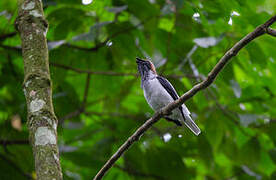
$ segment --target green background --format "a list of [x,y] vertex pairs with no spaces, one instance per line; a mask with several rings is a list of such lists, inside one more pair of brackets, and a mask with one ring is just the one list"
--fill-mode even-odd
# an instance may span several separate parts
[[[140,78],[136,76],[137,71],[135,57],[150,58],[157,67],[158,72],[168,78],[180,95],[184,93],[199,81],[195,76],[205,77],[227,50],[248,33],[276,14],[276,0],[118,0],[93,0],[91,4],[85,6],[79,0],[44,0],[44,12],[49,24],[48,38],[50,68],[53,87],[53,100],[56,114],[60,122],[58,129],[58,142],[60,150],[60,157],[64,179],[91,179],[109,158],[127,138],[154,113],[145,101],[140,84]],[[185,103],[203,132],[197,137],[186,128],[178,127],[162,119],[143,135],[139,142],[134,144],[107,174],[103,179],[247,179],[276,179],[276,47],[276,39],[268,35],[263,35],[249,44],[226,66],[212,85],[199,93]],[[20,50],[20,39],[13,26],[17,13],[16,0],[0,0],[0,179],[28,179],[28,175],[35,179],[34,163],[31,147],[25,143],[28,138],[25,97],[22,90],[23,74],[23,62]],[[89,91],[85,99],[87,73],[80,73],[73,70],[97,72],[90,75]],[[4,36],[11,33],[10,38]],[[14,122],[22,123],[16,126]]]

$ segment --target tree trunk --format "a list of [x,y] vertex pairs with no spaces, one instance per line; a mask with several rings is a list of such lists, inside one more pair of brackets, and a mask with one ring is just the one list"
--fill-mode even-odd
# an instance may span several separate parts
[[15,25],[20,33],[22,44],[22,51],[24,63],[24,78],[23,89],[27,103],[29,136],[33,151],[37,179],[53,180],[54,179],[58,180],[62,179],[62,174],[60,165],[58,148],[57,143],[57,119],[54,113],[52,101],[52,92],[50,75],[49,71],[48,52],[46,37],[48,27],[48,23],[44,18],[42,4],[41,0],[18,0],[18,16]]

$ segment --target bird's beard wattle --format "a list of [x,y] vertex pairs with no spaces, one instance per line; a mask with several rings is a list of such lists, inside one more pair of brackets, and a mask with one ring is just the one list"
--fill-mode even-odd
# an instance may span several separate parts
[[147,80],[148,74],[147,72],[143,71],[143,75],[142,73],[141,78],[143,81]]
[[144,66],[140,64],[139,66],[138,64],[138,71],[141,77],[141,81],[143,82],[147,80],[148,78],[148,71],[147,71],[145,66],[144,68]]
[[143,69],[139,64],[138,69],[139,73],[142,79],[143,79],[145,74],[144,73]]

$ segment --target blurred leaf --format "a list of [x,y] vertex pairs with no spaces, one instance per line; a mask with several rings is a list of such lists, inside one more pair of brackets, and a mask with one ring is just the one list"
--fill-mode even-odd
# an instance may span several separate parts
[[90,29],[91,30],[87,33],[81,34],[73,37],[72,40],[75,41],[85,40],[86,41],[94,41],[97,35],[97,33],[100,29],[100,28],[109,24],[113,22],[109,21],[106,21],[106,22],[95,23]]
[[242,146],[242,147],[239,153],[239,157],[242,163],[250,166],[253,167],[257,165],[259,160],[260,160],[261,154],[261,150],[260,145],[256,138],[252,138],[252,139]]
[[263,151],[262,150],[261,155],[260,163],[259,167],[262,172],[267,176],[269,177],[276,169],[276,166],[271,159],[268,153]]
[[202,136],[199,136],[198,143],[198,149],[199,153],[198,153],[200,158],[201,158],[208,168],[209,167],[210,167],[212,163],[213,156],[211,146],[204,135],[200,135]]
[[214,151],[218,151],[217,150],[222,141],[224,134],[224,126],[223,122],[219,119],[217,114],[213,113],[208,119],[206,123],[206,137],[211,145]]
[[[218,0],[209,1],[195,0],[191,1],[177,0],[141,0],[137,1],[125,0],[94,0],[86,6],[81,0],[43,0],[44,13],[49,24],[47,36],[51,77],[53,88],[53,100],[55,113],[63,125],[58,128],[58,143],[64,179],[91,179],[108,159],[128,137],[154,113],[145,100],[137,72],[136,57],[150,58],[155,65],[158,73],[168,78],[180,96],[198,83],[189,63],[184,63],[189,55],[198,73],[206,77],[219,60],[234,44],[267,20],[276,12],[276,0],[236,0],[232,1]],[[118,166],[112,167],[104,179],[188,179],[272,179],[276,177],[275,161],[276,127],[274,121],[276,117],[276,52],[273,47],[276,41],[272,36],[263,35],[248,44],[229,62],[209,88],[201,91],[185,103],[202,132],[199,136],[194,136],[187,128],[177,127],[163,119],[156,124],[116,162]],[[19,33],[11,37],[6,37],[16,31],[14,25],[17,14],[17,1],[0,1],[0,142],[10,142],[28,139],[26,102],[22,88],[24,77],[24,65],[21,52],[12,47],[22,47]],[[2,145],[0,151],[20,168],[24,172],[34,176],[35,172],[31,147],[27,145]],[[0,179],[26,179],[19,171],[0,158]],[[91,71],[89,89],[85,92],[87,75],[86,71]],[[165,142],[163,135],[171,138]],[[84,50],[92,47],[97,47],[90,50]],[[79,113],[80,108],[85,112]],[[74,45],[67,47],[67,43]],[[60,64],[59,68],[53,64]]]
[[127,9],[129,7],[127,5],[123,5],[125,6],[113,7],[106,9],[110,12],[117,13],[119,13]]
[[240,122],[242,126],[247,127],[249,127],[247,126],[253,123],[256,123],[258,118],[258,116],[253,114],[239,114]]
[[249,44],[246,48],[249,53],[250,59],[252,62],[253,63],[262,67],[263,68],[264,68],[267,62],[268,61],[264,61],[265,58],[266,60],[266,55],[264,53],[262,49],[257,43],[253,42]]
[[232,80],[231,79],[230,83],[232,86],[234,93],[237,98],[240,98],[241,96],[241,89],[239,85],[236,81]]
[[199,46],[203,48],[207,48],[213,46],[214,46],[220,42],[221,40],[220,36],[219,38],[211,37],[205,37],[203,38],[196,38],[192,41],[195,43]]
[[61,41],[56,41],[48,42],[48,49],[51,50],[64,44],[65,43],[67,42],[64,40],[59,40]]

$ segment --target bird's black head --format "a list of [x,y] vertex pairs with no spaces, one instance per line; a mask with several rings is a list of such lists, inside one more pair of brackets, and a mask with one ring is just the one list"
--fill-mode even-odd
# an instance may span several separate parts
[[156,74],[155,68],[152,62],[147,60],[143,60],[139,58],[136,58],[137,68],[138,66],[138,71],[140,75],[142,80],[146,80],[146,79],[148,76],[150,71],[154,74]]

